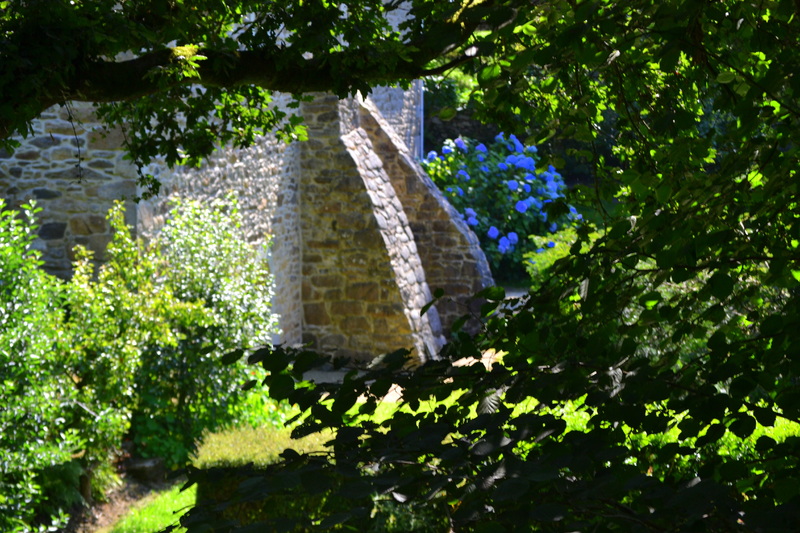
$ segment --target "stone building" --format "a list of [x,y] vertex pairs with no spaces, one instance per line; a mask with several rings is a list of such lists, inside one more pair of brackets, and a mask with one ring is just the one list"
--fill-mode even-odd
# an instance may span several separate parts
[[[282,343],[309,344],[322,351],[366,361],[379,354],[402,347],[412,348],[421,359],[436,353],[455,318],[466,312],[470,296],[493,281],[476,237],[415,162],[420,149],[421,91],[419,84],[408,91],[392,88],[380,88],[369,99],[353,98],[342,100],[324,94],[300,107],[309,131],[309,141],[286,145],[266,135],[248,149],[221,148],[202,168],[169,170],[155,166],[148,170],[162,180],[162,196],[127,206],[128,221],[141,237],[153,235],[163,222],[168,198],[173,195],[203,199],[220,198],[232,189],[239,194],[248,240],[259,244],[272,235],[271,266],[278,288],[273,308],[281,315]],[[114,199],[136,197],[136,168],[124,158],[120,131],[102,132],[95,122],[89,105],[76,104],[48,110],[33,126],[33,134],[12,154],[0,152],[0,194],[14,207],[34,198],[42,209],[36,246],[41,250],[48,270],[62,277],[69,277],[73,246],[83,243],[101,260],[111,234],[104,216]],[[424,315],[419,312],[440,286],[448,297]]]

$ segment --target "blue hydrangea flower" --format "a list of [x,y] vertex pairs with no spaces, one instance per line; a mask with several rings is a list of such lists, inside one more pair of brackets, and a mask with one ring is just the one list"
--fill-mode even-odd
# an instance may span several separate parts
[[480,168],[481,171],[487,173],[489,172],[489,167],[486,165],[482,165]]
[[428,162],[435,160],[438,156],[437,152],[435,151],[431,151],[427,154],[427,158],[426,158]]
[[516,154],[512,154],[508,156],[507,156],[505,160],[506,164],[511,165],[511,166],[516,165],[519,158]]
[[556,222],[552,222],[550,225],[549,230],[551,233],[555,233],[557,231],[558,227],[557,223]]
[[485,160],[485,156],[484,155],[479,153],[478,155],[477,153],[477,159],[479,162],[483,162]]
[[528,183],[524,183],[523,186],[523,188],[526,193],[530,193],[531,191],[531,187]]
[[499,231],[495,226],[491,226],[488,231],[487,234],[491,239],[495,239],[499,236]]
[[475,147],[476,151],[485,153],[487,152],[487,148],[486,147],[482,142]]
[[462,139],[461,138],[457,138],[454,142],[455,146],[466,153],[468,150],[466,145]]
[[535,171],[535,161],[533,158],[525,156],[517,156],[515,165],[531,172]]
[[446,145],[445,144],[442,148],[442,153],[446,155],[452,153],[452,149],[450,146]]
[[509,242],[513,245],[518,243],[518,236],[516,232],[509,232],[507,237],[508,237]]
[[504,134],[503,132],[500,132],[495,138],[494,140],[499,143],[505,141]]
[[502,170],[504,171],[509,169],[508,165],[502,162],[497,164],[498,169]]
[[552,241],[548,241],[547,246],[549,248],[553,248],[555,247],[555,243]]
[[458,177],[459,175],[463,181],[467,181],[470,180],[470,176],[469,175],[465,170],[462,169],[457,172]]
[[467,220],[467,224],[474,227],[475,225],[476,227],[479,223],[478,219],[474,216],[470,216]]
[[476,210],[475,212],[474,209],[468,207],[468,208],[465,209],[465,214],[469,217],[473,217],[477,216]]
[[515,210],[520,213],[525,213],[529,207],[527,202],[522,200],[519,200],[515,205]]
[[524,152],[524,147],[522,144],[514,134],[513,134],[509,136],[509,140],[513,142],[515,150],[520,153]]
[[464,192],[462,188],[460,187],[456,187],[457,194],[460,196],[463,196],[464,194]]
[[446,192],[451,193],[455,192],[454,191],[453,187],[447,187],[446,190]]
[[509,180],[507,183],[508,188],[512,191],[516,191],[518,189],[519,185],[517,181],[515,180]]
[[543,204],[541,200],[534,196],[533,196],[526,199],[525,202],[528,208],[532,206],[536,208],[537,210],[541,210]]
[[525,150],[528,152],[534,153],[538,153],[538,148],[534,145],[530,145],[525,148]]
[[543,248],[540,248],[536,249],[537,254],[538,253],[540,253],[544,252],[544,249]]
[[498,249],[500,253],[504,254],[512,248],[511,244],[508,238],[504,236],[499,239],[498,244]]

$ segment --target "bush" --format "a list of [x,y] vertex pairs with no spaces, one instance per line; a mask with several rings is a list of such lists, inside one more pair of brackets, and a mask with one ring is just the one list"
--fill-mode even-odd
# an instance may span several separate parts
[[159,266],[156,274],[161,283],[180,301],[203,303],[203,317],[193,312],[173,315],[171,319],[175,343],[151,343],[142,353],[141,368],[137,374],[136,388],[139,399],[131,433],[142,454],[149,456],[162,456],[172,465],[183,464],[203,431],[224,426],[254,416],[247,409],[252,393],[242,392],[241,385],[247,380],[262,376],[252,368],[246,369],[244,364],[225,366],[219,363],[220,356],[229,351],[269,343],[278,329],[277,318],[271,311],[273,283],[266,266],[266,248],[261,255],[244,240],[237,198],[231,196],[206,207],[196,201],[176,201],[165,227],[148,252]]
[[478,236],[496,280],[508,282],[518,282],[524,279],[523,255],[535,249],[527,239],[528,235],[546,235],[557,231],[580,217],[576,210],[564,202],[564,191],[566,187],[560,174],[551,166],[545,170],[537,169],[536,146],[524,146],[513,134],[507,138],[500,133],[491,146],[461,138],[444,143],[441,155],[431,151],[422,163],[427,172]]
[[146,400],[137,386],[142,374],[152,370],[146,366],[144,354],[156,347],[178,346],[181,339],[180,327],[200,327],[213,321],[201,302],[185,302],[176,297],[160,275],[157,255],[140,247],[133,239],[125,223],[123,206],[118,202],[109,213],[108,218],[114,234],[107,251],[107,261],[94,272],[90,253],[78,246],[73,278],[65,288],[65,301],[68,311],[62,352],[72,368],[83,416],[75,416],[75,422],[88,438],[83,460],[89,468],[108,462],[110,453],[119,447],[130,426],[132,413]]
[[[40,270],[40,255],[32,246],[37,231],[33,221],[37,210],[33,205],[24,205],[21,213],[6,209],[4,200],[0,199],[0,466],[0,530],[12,532],[34,530],[37,523],[44,527],[64,524],[63,508],[80,500],[75,469],[71,467],[73,455],[84,446],[83,436],[69,426],[64,414],[76,405],[77,399],[71,377],[59,355],[52,347],[58,340],[63,313],[59,306],[61,286],[57,279]],[[65,478],[73,483],[60,483],[55,481]],[[54,475],[48,484],[48,472]]]
[[125,435],[130,431],[146,455],[164,455],[171,465],[183,463],[203,430],[239,420],[257,423],[282,416],[259,394],[240,391],[242,381],[262,375],[241,365],[220,366],[219,359],[226,351],[268,341],[278,328],[269,305],[273,287],[263,262],[243,239],[235,198],[229,198],[226,206],[203,207],[196,203],[178,204],[163,237],[147,249],[133,241],[120,203],[108,215],[114,234],[105,263],[95,270],[90,252],[78,247],[72,280],[66,284],[41,270],[40,254],[32,248],[36,232],[34,206],[23,206],[23,213],[6,210],[0,199],[0,442],[0,531],[22,532],[65,525],[70,507],[103,495],[105,489],[117,480],[112,465]]

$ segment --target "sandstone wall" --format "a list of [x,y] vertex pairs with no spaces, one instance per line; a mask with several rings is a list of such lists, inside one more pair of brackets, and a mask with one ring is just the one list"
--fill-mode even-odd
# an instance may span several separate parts
[[455,320],[465,314],[477,311],[478,303],[471,298],[475,293],[493,284],[490,268],[476,236],[415,160],[407,147],[384,118],[373,102],[369,100],[358,103],[358,124],[366,131],[377,154],[381,157],[383,165],[407,217],[411,231],[415,237],[421,261],[431,290],[443,289],[445,296],[436,306],[446,335],[450,334],[450,328]]

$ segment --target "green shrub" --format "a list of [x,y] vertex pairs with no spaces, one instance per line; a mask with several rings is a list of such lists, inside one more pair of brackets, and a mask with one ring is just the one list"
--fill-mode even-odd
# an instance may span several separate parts
[[144,354],[154,347],[178,346],[181,338],[179,327],[193,324],[200,327],[213,321],[201,302],[185,302],[176,297],[160,277],[157,256],[141,248],[134,240],[124,220],[124,207],[118,202],[109,213],[109,222],[115,233],[106,253],[106,262],[99,267],[95,275],[90,253],[81,247],[77,249],[73,277],[66,286],[64,300],[68,311],[61,351],[65,360],[69,362],[80,400],[73,421],[87,440],[82,459],[89,469],[108,462],[110,453],[119,448],[124,436],[130,430],[131,414],[143,401],[141,393],[136,387],[138,376],[148,371],[143,362]]
[[[40,255],[32,246],[36,232],[34,217],[38,210],[32,205],[23,205],[21,213],[6,209],[5,202],[0,198],[0,530],[11,532],[36,530],[39,523],[43,527],[65,523],[63,510],[80,499],[71,457],[84,446],[83,436],[69,426],[65,413],[74,408],[78,399],[67,368],[52,346],[59,341],[60,325],[63,313],[59,305],[60,282],[40,269]],[[47,480],[47,472],[54,475]]]
[[141,367],[136,375],[137,406],[131,432],[140,452],[146,456],[163,456],[171,466],[183,464],[204,430],[212,430],[242,420],[257,424],[261,408],[265,419],[270,417],[264,404],[252,399],[255,392],[243,392],[240,387],[246,380],[259,378],[263,374],[244,363],[229,366],[220,364],[220,356],[229,351],[269,343],[278,329],[277,318],[271,311],[273,283],[267,268],[265,254],[260,254],[245,242],[237,198],[230,196],[207,207],[196,201],[175,201],[170,217],[160,235],[147,252],[158,265],[155,274],[161,284],[180,301],[203,303],[203,317],[194,312],[177,313],[169,318],[175,341],[171,343],[149,343],[142,352]]
[[244,241],[236,199],[230,196],[225,203],[204,207],[195,202],[177,203],[162,237],[147,248],[134,241],[124,221],[124,208],[118,202],[108,215],[114,234],[103,264],[95,269],[90,252],[78,246],[72,279],[66,284],[41,270],[40,254],[32,247],[36,232],[34,206],[23,206],[23,213],[7,210],[0,199],[0,449],[0,530],[14,532],[65,524],[67,509],[93,497],[102,498],[106,488],[117,481],[111,464],[126,434],[131,432],[144,455],[165,457],[171,465],[183,463],[203,430],[242,420],[252,424],[283,420],[286,415],[262,394],[239,390],[245,379],[262,375],[241,365],[225,366],[218,363],[223,352],[268,342],[277,330],[277,319],[271,312],[272,282],[262,258]]

